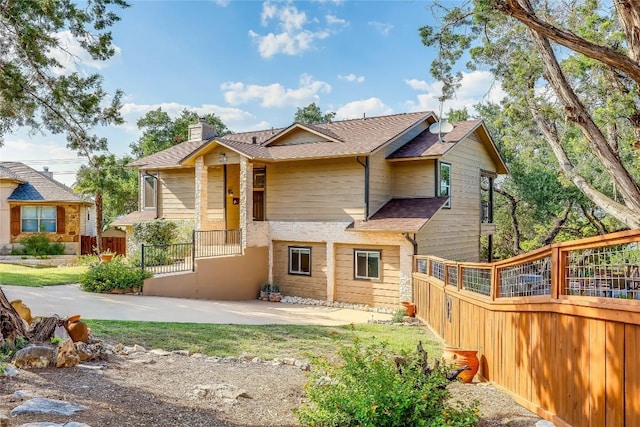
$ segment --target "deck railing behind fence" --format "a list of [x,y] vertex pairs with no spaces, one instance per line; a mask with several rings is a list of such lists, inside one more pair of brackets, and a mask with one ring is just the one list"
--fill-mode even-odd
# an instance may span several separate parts
[[241,230],[213,230],[203,231],[195,230],[192,235],[192,242],[163,245],[141,245],[142,261],[142,267],[156,274],[163,274],[190,271],[195,271],[195,259],[222,256],[237,255],[242,254]]
[[640,426],[640,370],[636,367],[640,356],[640,230],[630,230],[609,235],[552,245],[518,257],[493,263],[461,263],[428,256],[415,256],[413,280],[413,294],[418,316],[427,322],[449,345],[477,350],[480,363],[479,375],[511,394],[523,405],[559,425]]

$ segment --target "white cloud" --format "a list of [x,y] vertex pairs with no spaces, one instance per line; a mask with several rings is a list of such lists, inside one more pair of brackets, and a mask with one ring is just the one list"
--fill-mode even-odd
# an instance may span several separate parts
[[75,151],[67,148],[63,137],[59,135],[51,136],[33,136],[32,139],[26,139],[15,136],[9,136],[5,138],[4,146],[0,149],[0,158],[4,161],[15,161],[22,162],[41,172],[46,165],[49,169],[49,171],[55,173],[53,178],[69,186],[75,182],[75,174],[82,164],[86,164],[86,160],[79,157]]
[[264,121],[256,123],[254,115],[246,111],[232,107],[225,107],[212,104],[203,104],[199,106],[194,106],[172,102],[173,103],[145,104],[125,103],[120,111],[126,122],[122,127],[128,132],[138,136],[140,132],[136,124],[138,120],[148,112],[160,108],[172,118],[178,117],[184,109],[197,112],[200,116],[208,114],[214,114],[218,117],[233,131],[238,132],[257,129],[263,125]]
[[230,0],[213,0],[213,2],[217,5],[221,7],[225,7],[229,5]]
[[[473,105],[483,101],[499,102],[506,94],[490,72],[486,71],[474,71],[469,73],[463,72],[461,84],[453,98],[444,102],[443,109],[443,116],[451,109],[461,109],[466,107],[470,114],[474,112]],[[425,92],[417,95],[417,101],[406,101],[406,106],[409,111],[426,111],[430,110],[439,113],[440,105],[438,99],[442,92],[442,82],[434,82],[430,83],[425,81],[414,79],[409,79],[404,82],[414,90]]]
[[263,86],[257,85],[247,85],[241,82],[226,82],[221,85],[225,99],[229,104],[236,105],[246,103],[255,100],[259,100],[262,107],[277,107],[306,105],[319,99],[318,93],[330,93],[331,87],[328,83],[321,81],[315,80],[309,74],[304,74],[300,77],[299,88],[286,88],[278,83]]
[[70,31],[63,31],[54,35],[59,41],[60,47],[50,50],[50,55],[61,64],[61,67],[52,69],[52,72],[57,75],[63,75],[78,71],[78,66],[80,65],[99,70],[109,66],[111,62],[121,54],[121,49],[115,45],[113,46],[115,53],[113,57],[105,61],[97,60],[93,59],[87,51],[81,46],[76,38],[72,35]]
[[342,120],[360,118],[364,115],[369,116],[376,116],[393,114],[393,110],[379,99],[374,97],[365,100],[355,101],[345,104],[336,111],[336,120]]
[[392,24],[374,21],[371,21],[367,24],[375,28],[381,35],[386,36],[387,36],[394,27]]
[[350,23],[346,20],[338,17],[334,15],[329,14],[325,16],[326,21],[329,25],[348,26],[349,24]]
[[351,74],[345,75],[338,75],[338,79],[345,80],[350,82],[354,82],[361,83],[365,81],[365,77],[363,76],[357,76],[352,73]]
[[293,56],[298,55],[312,48],[315,41],[324,39],[330,36],[330,32],[324,29],[310,30],[304,27],[310,22],[318,22],[316,18],[309,21],[305,12],[299,10],[296,6],[289,4],[282,6],[279,2],[278,4],[267,1],[263,5],[261,16],[261,22],[263,26],[268,26],[272,21],[276,21],[276,31],[272,31],[265,35],[252,30],[248,30],[248,34],[257,44],[260,55],[264,58],[269,58],[277,54],[283,54]]

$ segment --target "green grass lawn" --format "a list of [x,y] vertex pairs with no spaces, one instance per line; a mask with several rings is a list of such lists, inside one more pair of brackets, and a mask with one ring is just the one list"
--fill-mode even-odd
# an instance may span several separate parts
[[386,342],[392,350],[414,352],[420,339],[432,359],[442,354],[442,344],[426,327],[368,324],[359,324],[351,326],[334,327],[295,325],[236,325],[148,322],[88,320],[83,319],[91,329],[92,335],[109,343],[121,343],[125,345],[139,344],[148,349],[161,348],[169,351],[184,349],[213,356],[237,356],[244,352],[248,352],[264,359],[283,357],[308,358],[312,356],[320,356],[331,358],[340,344],[349,342],[355,336],[365,344],[372,341]]
[[78,283],[81,275],[87,270],[87,266],[59,267],[32,267],[10,264],[0,264],[0,285],[11,285],[31,287],[37,287],[57,285],[74,283]]

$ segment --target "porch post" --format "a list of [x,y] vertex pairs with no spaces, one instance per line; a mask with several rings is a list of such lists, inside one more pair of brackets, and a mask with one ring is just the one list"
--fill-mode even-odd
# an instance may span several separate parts
[[334,242],[329,240],[326,244],[326,260],[327,270],[326,274],[327,282],[327,302],[335,302],[335,253]]
[[208,191],[208,168],[204,163],[204,156],[198,156],[195,161],[195,230],[202,230],[206,229],[207,223]]

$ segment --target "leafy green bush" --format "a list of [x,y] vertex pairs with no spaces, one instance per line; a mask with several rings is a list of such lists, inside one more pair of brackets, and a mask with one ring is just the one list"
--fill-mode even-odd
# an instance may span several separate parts
[[58,242],[52,243],[46,235],[42,233],[37,233],[21,239],[20,242],[24,248],[20,251],[16,250],[12,251],[12,254],[19,255],[28,255],[38,257],[43,257],[51,255],[60,255],[64,254],[65,247],[63,243]]
[[133,237],[136,243],[142,243],[152,245],[163,245],[173,243],[177,236],[177,232],[178,226],[175,222],[167,220],[154,220],[152,221],[148,221],[136,223],[133,224]]
[[401,323],[404,321],[404,317],[407,316],[407,312],[404,308],[400,308],[396,310],[395,310],[392,316],[392,322],[397,323]]
[[393,360],[393,355],[384,344],[373,344],[363,347],[356,338],[352,346],[343,346],[339,351],[342,360],[341,364],[330,364],[327,360],[319,359],[314,361],[315,369],[305,387],[309,402],[301,406],[295,414],[303,425],[320,426],[400,427],[407,426],[474,426],[478,424],[477,404],[465,405],[460,402],[452,406],[449,402],[450,394],[446,387],[449,381],[445,377],[445,368],[438,368],[429,375],[424,374],[417,358],[404,355],[406,362],[400,371]]
[[124,258],[120,256],[115,256],[111,262],[102,262],[91,266],[81,278],[80,283],[83,290],[91,292],[108,292],[117,289],[123,290],[142,287],[144,279],[152,277],[152,274],[130,263]]

